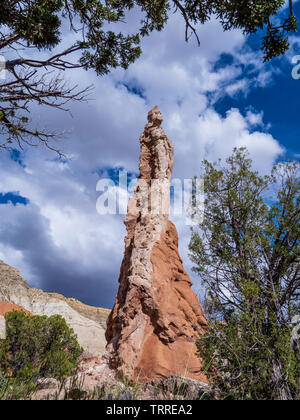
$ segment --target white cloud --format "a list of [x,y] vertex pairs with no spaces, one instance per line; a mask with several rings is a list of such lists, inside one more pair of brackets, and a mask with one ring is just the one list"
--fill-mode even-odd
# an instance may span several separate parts
[[285,151],[274,138],[270,134],[257,131],[251,131],[254,122],[255,122],[253,113],[249,113],[244,118],[236,108],[228,111],[226,117],[222,118],[218,113],[213,110],[207,110],[201,117],[199,123],[199,141],[205,143],[206,157],[212,161],[220,157],[227,157],[232,151],[234,147],[247,147],[253,160],[254,168],[261,172],[265,172],[269,171],[274,161]]
[[[111,306],[115,295],[120,264],[123,254],[125,230],[120,216],[99,216],[96,211],[96,185],[98,178],[96,171],[105,167],[124,167],[131,172],[138,172],[139,137],[146,122],[147,113],[152,106],[159,105],[164,115],[164,126],[175,147],[175,177],[189,178],[199,173],[201,162],[204,157],[214,160],[229,155],[235,146],[247,146],[258,170],[265,173],[283,152],[282,148],[268,132],[261,111],[250,110],[243,116],[244,110],[231,109],[224,118],[214,110],[214,101],[225,95],[246,94],[255,86],[266,86],[272,77],[273,69],[263,65],[259,56],[250,51],[241,54],[244,39],[240,31],[223,33],[219,24],[214,21],[200,28],[201,48],[192,41],[184,43],[184,23],[175,16],[165,32],[155,34],[143,42],[144,56],[127,71],[117,70],[108,76],[98,78],[91,72],[75,71],[71,78],[82,86],[94,83],[93,101],[88,104],[73,104],[72,109],[73,120],[68,115],[46,110],[38,110],[39,120],[58,130],[72,129],[71,135],[63,143],[64,151],[73,157],[66,163],[59,163],[50,152],[44,149],[27,149],[23,157],[26,169],[9,159],[8,154],[0,153],[0,192],[17,191],[30,200],[30,205],[24,206],[0,205],[1,229],[1,241],[0,257],[10,264],[19,268],[32,284],[78,297],[91,303]],[[180,235],[181,250],[186,266],[191,267],[187,255],[188,230],[181,220],[177,219]],[[214,66],[223,53],[234,55],[232,64]],[[141,88],[146,98],[136,95],[125,86]]]

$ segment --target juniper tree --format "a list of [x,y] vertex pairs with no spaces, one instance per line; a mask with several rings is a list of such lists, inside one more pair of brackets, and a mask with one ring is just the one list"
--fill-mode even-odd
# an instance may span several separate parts
[[[265,60],[281,55],[288,49],[288,33],[297,29],[297,22],[293,10],[293,0],[289,1],[288,11],[284,10],[285,0],[204,0],[200,1],[182,0],[105,0],[0,0],[0,53],[6,60],[7,80],[0,80],[0,133],[2,137],[0,148],[6,149],[15,145],[22,147],[23,143],[42,144],[59,152],[51,140],[55,139],[57,134],[38,127],[35,121],[31,123],[29,119],[32,104],[66,109],[66,103],[73,100],[81,101],[85,99],[89,89],[83,87],[71,86],[66,83],[62,74],[73,69],[81,68],[94,70],[100,76],[119,66],[125,69],[141,55],[140,41],[142,37],[147,36],[154,31],[161,31],[166,25],[172,13],[180,13],[186,25],[185,37],[187,42],[192,34],[200,45],[201,34],[197,30],[197,26],[216,16],[225,30],[240,28],[247,36],[260,30],[265,31],[262,43]],[[126,13],[134,8],[142,13],[143,17],[136,33],[130,33],[130,28],[126,26]],[[108,26],[113,23],[120,25]]]
[[50,317],[44,316],[33,316],[27,315],[22,311],[12,311],[5,315],[7,330],[7,335],[5,340],[0,340],[0,375],[2,374],[13,378],[20,382],[36,380],[40,378],[56,378],[60,380],[73,374],[76,370],[79,357],[84,350],[79,346],[75,333],[61,316],[55,315]]
[[224,165],[220,160],[217,164],[204,161],[205,199],[205,208],[203,224],[194,229],[190,244],[190,251],[195,270],[199,275],[207,291],[206,308],[210,318],[210,328],[207,334],[198,341],[199,353],[209,368],[209,375],[226,397],[238,399],[300,399],[300,352],[299,341],[292,337],[292,322],[300,312],[300,197],[299,162],[283,162],[274,167],[270,175],[262,177],[251,168],[252,163],[245,149],[237,149]]

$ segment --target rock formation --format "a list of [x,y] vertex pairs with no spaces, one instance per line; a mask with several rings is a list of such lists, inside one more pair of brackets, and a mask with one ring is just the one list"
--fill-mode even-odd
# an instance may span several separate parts
[[63,317],[71,328],[73,328],[78,337],[79,344],[83,347],[85,351],[99,357],[103,355],[106,344],[105,334],[106,320],[110,311],[106,309],[90,307],[74,299],[68,299],[58,294],[48,293],[30,287],[20,275],[19,271],[11,267],[0,261],[0,301],[8,302],[12,304],[18,305],[35,315],[44,315],[49,316],[57,314]]
[[120,375],[142,382],[173,376],[184,376],[199,380],[203,379],[199,359],[196,355],[195,339],[204,332],[207,325],[205,315],[197,297],[191,288],[192,282],[183,267],[178,251],[178,236],[175,226],[169,221],[170,185],[173,166],[173,146],[161,126],[163,119],[157,106],[148,114],[148,123],[141,137],[140,176],[133,196],[129,202],[125,223],[128,233],[125,239],[125,252],[119,279],[120,284],[115,305],[108,319],[106,335],[108,343],[105,359],[110,368]]
[[21,310],[28,314],[30,314],[29,312],[24,309],[24,308],[18,305],[13,304],[6,302],[4,302],[0,301],[0,339],[5,339],[6,337],[6,324],[5,317],[4,317],[6,313],[16,310],[21,311]]
[[26,313],[31,315],[31,313],[21,306],[16,304],[13,304],[8,302],[0,301],[0,316],[3,316],[7,313],[13,311],[22,311]]

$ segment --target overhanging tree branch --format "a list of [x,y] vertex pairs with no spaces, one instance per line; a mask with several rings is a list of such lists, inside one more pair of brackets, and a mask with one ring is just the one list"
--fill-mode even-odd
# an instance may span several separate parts
[[[193,34],[200,46],[200,39],[195,28],[199,23],[203,24],[213,16],[218,19],[225,30],[240,29],[247,35],[255,32],[259,29],[268,29],[263,46],[266,60],[284,54],[288,48],[287,33],[297,29],[297,21],[294,15],[292,0],[289,3],[291,18],[284,19],[282,25],[273,26],[270,19],[277,14],[282,5],[278,0],[233,1],[215,0],[192,1],[188,0],[119,0],[75,0],[0,0],[0,54],[5,56],[7,60],[6,66],[7,80],[0,82],[0,101],[3,113],[10,119],[12,132],[13,122],[19,121],[15,128],[20,134],[22,125],[29,132],[34,133],[32,126],[20,112],[30,113],[30,104],[38,102],[44,105],[56,106],[55,98],[60,108],[60,100],[78,100],[80,94],[65,92],[64,87],[49,90],[46,86],[46,78],[40,80],[38,87],[35,78],[52,71],[67,71],[80,68],[87,70],[93,69],[99,76],[109,73],[111,69],[119,67],[126,69],[141,55],[140,41],[142,37],[147,36],[154,31],[161,31],[165,26],[169,18],[171,6],[182,16],[185,24],[185,38],[187,42]],[[117,33],[106,25],[112,23],[126,23],[126,13],[136,6],[144,16],[136,33],[128,35],[126,31]],[[63,29],[66,22],[72,35],[71,45],[62,49]],[[26,107],[22,107],[22,100],[28,101]],[[20,68],[26,72],[24,76],[19,73]],[[0,116],[0,124],[7,128]],[[37,73],[28,71],[37,69]],[[13,132],[9,141],[13,141]]]
[[186,9],[182,5],[179,0],[173,0],[173,2],[175,5],[180,11],[185,21],[186,26],[185,33],[185,39],[187,43],[192,35],[189,35],[189,31],[190,29],[192,33],[196,38],[197,42],[200,47],[201,44],[200,39],[197,32],[195,27],[191,24],[190,20],[186,12]]

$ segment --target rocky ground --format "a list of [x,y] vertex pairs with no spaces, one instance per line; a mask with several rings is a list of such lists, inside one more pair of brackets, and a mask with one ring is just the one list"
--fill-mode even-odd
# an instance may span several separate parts
[[98,384],[92,391],[86,390],[82,384],[78,383],[74,386],[66,386],[66,388],[60,389],[60,384],[56,381],[51,379],[40,383],[41,389],[31,396],[31,400],[62,400],[66,399],[75,400],[113,400],[117,401],[134,400],[146,401],[149,400],[166,401],[179,400],[214,400],[218,399],[218,394],[214,391],[207,384],[186,378],[182,377],[170,377],[170,378],[152,381],[143,385],[134,384],[130,385],[119,382],[114,385]]
[[39,390],[32,395],[30,399],[39,400],[45,400],[81,399],[85,400],[89,399],[114,400],[213,400],[218,398],[218,393],[205,383],[185,377],[175,376],[147,382],[142,384],[140,383],[128,382],[125,380],[116,380],[114,376],[101,376],[102,369],[101,368],[102,364],[99,359],[85,353],[82,358],[78,374],[74,377],[68,380],[64,386],[54,379],[43,379],[38,382]]

